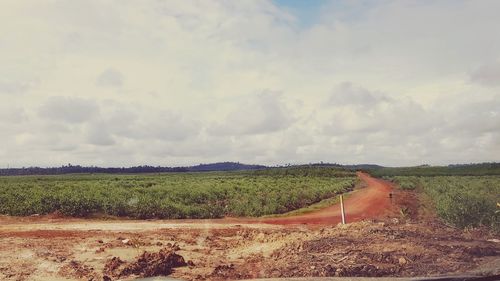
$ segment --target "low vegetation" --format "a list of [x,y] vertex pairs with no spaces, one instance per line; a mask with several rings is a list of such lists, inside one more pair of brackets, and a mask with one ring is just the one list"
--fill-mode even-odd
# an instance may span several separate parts
[[65,215],[83,217],[96,214],[140,218],[216,218],[226,216],[258,216],[283,213],[307,206],[351,189],[356,181],[355,174],[338,168],[322,167],[294,167],[276,169],[236,172],[176,173],[141,175],[117,175],[101,174],[46,176],[22,176],[0,177],[0,214],[17,215],[48,214],[56,211]]
[[500,231],[500,212],[497,205],[500,201],[500,176],[440,176],[428,177],[406,176],[397,176],[389,178],[399,184],[402,189],[412,189],[421,188],[431,199],[439,216],[447,222],[461,228],[484,226],[491,227],[493,230]]
[[[293,210],[292,211],[280,214],[275,214],[265,216],[267,217],[285,217],[298,216],[310,213],[315,212],[328,207],[339,203],[340,201],[340,196],[336,196],[334,197],[327,198],[311,205],[306,206],[299,209]],[[344,201],[348,198],[350,194],[348,193],[347,193],[343,195]]]
[[432,166],[426,165],[411,167],[382,167],[366,169],[371,175],[380,177],[385,176],[454,176],[477,176],[496,175],[500,175],[500,163],[482,163],[478,164],[466,164],[442,166]]

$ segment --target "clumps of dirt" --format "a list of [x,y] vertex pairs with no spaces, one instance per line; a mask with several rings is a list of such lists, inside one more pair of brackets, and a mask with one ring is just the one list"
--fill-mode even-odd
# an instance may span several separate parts
[[181,249],[175,245],[161,249],[159,252],[153,253],[145,251],[132,262],[130,264],[123,261],[118,257],[113,257],[106,262],[103,272],[106,278],[111,279],[110,277],[117,278],[127,277],[133,275],[142,277],[165,276],[169,275],[173,272],[173,268],[186,266],[188,265],[182,256],[175,252]]
[[142,240],[138,238],[132,238],[128,239],[124,239],[120,240],[123,245],[126,246],[130,246],[135,248],[139,248],[139,247],[148,245],[148,243],[147,243]]
[[71,277],[80,279],[85,278],[88,280],[98,280],[99,276],[95,271],[94,268],[85,265],[78,261],[72,260],[67,264],[61,267],[59,271],[59,274],[63,276],[69,276]]
[[23,262],[18,265],[18,267],[5,266],[0,266],[0,280],[12,280],[21,281],[30,280],[30,276],[36,271],[36,269],[34,265],[27,262]]
[[219,265],[213,270],[212,275],[218,276],[221,277],[230,277],[235,271],[235,269],[234,264],[225,265],[225,264],[223,265]]
[[389,221],[376,223],[363,222],[324,230],[322,235],[303,241],[297,241],[275,251],[263,266],[267,277],[298,277],[321,276],[356,277],[409,276],[440,274],[453,272],[462,273],[472,269],[489,257],[499,256],[500,247],[494,243],[482,240],[472,240],[464,237],[463,232],[442,226],[428,229],[426,224],[413,224],[394,222]]
[[121,273],[119,270],[120,266],[126,262],[122,261],[119,257],[114,257],[108,260],[107,260],[104,266],[103,272],[105,275],[116,276],[120,276],[120,272]]
[[371,264],[356,264],[354,265],[337,265],[339,266],[328,265],[318,270],[319,275],[326,276],[349,277],[355,277],[359,276],[370,277],[377,277],[386,276],[397,273],[398,269],[392,266],[387,267],[381,267]]
[[176,250],[165,248],[156,253],[145,252],[134,262],[126,266],[121,272],[120,276],[126,276],[134,274],[143,277],[159,276],[162,275],[164,276],[172,274],[172,268],[186,266],[187,264],[182,256],[175,253]]
[[208,277],[208,279],[223,280],[232,280],[245,279],[253,277],[251,274],[241,272],[241,271],[237,270],[234,264],[223,264],[215,267],[215,268],[212,272]]
[[[96,244],[95,245],[99,247],[95,250],[96,254],[105,252],[107,249],[125,247],[129,247],[138,248],[146,246],[150,246],[154,244],[147,242],[144,239],[137,235],[133,236],[135,237],[128,238],[118,237],[115,239],[104,242],[104,240],[100,239],[96,240]],[[163,246],[161,245],[156,245],[159,246]]]
[[495,256],[500,255],[500,251],[496,249],[489,247],[485,247],[473,246],[465,249],[464,252],[469,255],[478,257],[491,256]]

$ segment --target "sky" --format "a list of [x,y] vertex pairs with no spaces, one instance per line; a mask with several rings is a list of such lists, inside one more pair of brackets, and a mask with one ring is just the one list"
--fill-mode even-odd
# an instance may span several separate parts
[[325,1],[272,1],[268,0],[214,1],[171,0],[167,1],[102,0],[70,1],[42,0],[0,0],[0,167],[55,166],[66,164],[109,166],[157,165],[173,166],[225,161],[274,165],[318,162],[355,163],[375,163],[389,166],[500,161],[500,1]]

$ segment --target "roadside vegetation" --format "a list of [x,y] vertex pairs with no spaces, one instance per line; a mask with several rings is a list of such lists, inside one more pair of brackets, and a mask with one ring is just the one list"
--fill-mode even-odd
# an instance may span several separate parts
[[500,212],[498,206],[500,199],[500,176],[434,176],[432,177],[404,176],[387,177],[398,184],[402,189],[409,190],[418,189],[423,191],[432,201],[438,215],[445,221],[455,226],[462,228],[485,226],[489,227],[495,231],[500,231]]
[[352,189],[356,180],[355,174],[338,168],[324,167],[294,167],[238,172],[170,173],[142,175],[117,175],[101,174],[46,176],[22,176],[0,177],[0,214],[23,216],[59,212],[65,215],[80,217],[100,215],[122,216],[136,218],[217,218],[225,216],[258,216],[284,213],[310,205]]
[[482,163],[478,164],[466,164],[442,166],[432,166],[426,165],[411,167],[385,167],[366,169],[371,175],[380,177],[385,176],[461,176],[477,176],[496,175],[500,175],[500,163]]
[[[333,205],[338,204],[339,204],[340,200],[340,196],[336,196],[328,198],[327,198],[311,205],[306,206],[299,209],[293,210],[285,213],[279,214],[266,215],[265,217],[272,217],[276,218],[281,217],[288,217],[304,215],[306,214],[315,212]],[[350,193],[347,193],[343,195],[344,200],[345,200],[349,197]]]
[[498,232],[500,231],[500,163],[481,163],[477,164],[467,164],[443,166],[430,166],[426,165],[413,167],[386,167],[370,169],[369,174],[391,180],[399,185],[401,189],[410,190],[416,189],[425,193],[430,199],[438,215],[449,224],[462,228],[486,226]]

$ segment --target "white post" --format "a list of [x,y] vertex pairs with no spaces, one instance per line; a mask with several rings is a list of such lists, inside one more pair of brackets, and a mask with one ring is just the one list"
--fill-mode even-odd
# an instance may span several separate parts
[[345,215],[344,205],[343,200],[343,196],[341,193],[340,198],[340,204],[341,210],[342,224],[346,224]]

